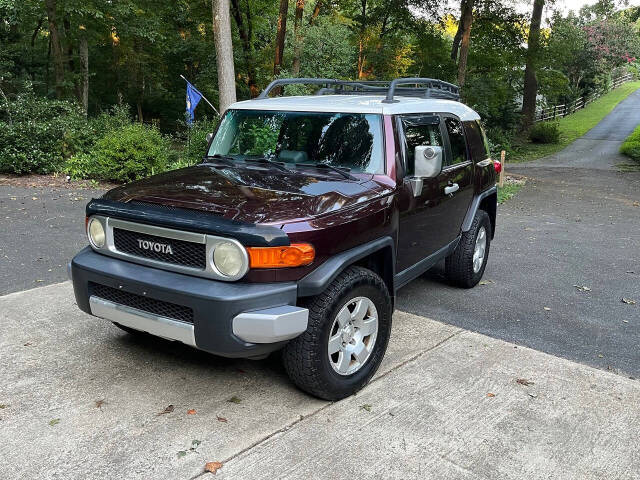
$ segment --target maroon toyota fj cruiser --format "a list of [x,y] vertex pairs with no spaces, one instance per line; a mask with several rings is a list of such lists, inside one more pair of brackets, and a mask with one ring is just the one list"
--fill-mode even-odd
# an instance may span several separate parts
[[[386,82],[354,82],[325,79],[284,79],[273,81],[257,99],[237,103],[225,112],[215,134],[210,135],[208,149],[202,163],[115,188],[86,206],[89,245],[69,264],[78,306],[85,312],[111,321],[128,332],[146,332],[223,356],[260,358],[280,349],[288,375],[303,390],[326,399],[339,399],[354,393],[368,382],[383,359],[390,334],[395,291],[443,259],[449,281],[462,287],[474,287],[483,275],[495,226],[497,200],[495,178],[499,163],[491,161],[478,114],[460,102],[457,86],[433,79],[413,78]],[[318,88],[314,95],[268,98],[269,91],[296,83]]]

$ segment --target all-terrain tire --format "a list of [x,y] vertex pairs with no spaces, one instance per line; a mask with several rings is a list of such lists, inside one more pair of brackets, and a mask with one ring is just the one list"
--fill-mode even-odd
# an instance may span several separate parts
[[[457,247],[445,260],[445,274],[450,283],[457,286],[465,288],[471,288],[478,284],[482,277],[487,263],[490,248],[491,234],[491,224],[489,216],[484,210],[477,210],[472,223],[471,227],[467,232],[463,232],[462,237]],[[483,227],[486,240],[486,246],[482,263],[479,270],[474,272],[473,260],[477,237]]]
[[[338,400],[351,395],[365,386],[377,370],[385,354],[391,330],[392,316],[392,307],[389,292],[383,280],[375,273],[362,267],[352,266],[343,271],[320,295],[304,300],[300,305],[309,309],[308,327],[305,332],[288,343],[283,350],[282,356],[284,366],[291,380],[302,390],[320,398],[328,400]],[[378,324],[377,335],[370,354],[359,369],[350,375],[340,375],[331,365],[328,350],[328,344],[337,314],[355,298],[363,297],[372,301],[377,312]]]

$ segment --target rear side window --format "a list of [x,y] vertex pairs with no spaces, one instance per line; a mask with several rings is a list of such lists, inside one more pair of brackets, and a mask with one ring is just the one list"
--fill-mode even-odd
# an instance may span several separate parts
[[447,117],[444,121],[449,138],[451,149],[451,164],[453,165],[464,162],[467,160],[466,146],[462,123],[455,118]]
[[406,145],[407,167],[407,173],[412,176],[415,172],[415,161],[414,155],[416,146],[442,146],[442,138],[439,125],[439,117],[430,116],[430,117],[407,116],[402,119],[404,134]]
[[487,139],[483,129],[478,121],[470,121],[468,122],[464,122],[465,134],[466,132],[470,152],[472,159],[476,162],[481,161],[489,157],[489,151]]

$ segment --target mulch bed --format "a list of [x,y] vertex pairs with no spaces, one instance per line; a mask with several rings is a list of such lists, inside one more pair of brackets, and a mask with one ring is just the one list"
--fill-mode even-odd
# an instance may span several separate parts
[[25,188],[42,188],[71,189],[76,190],[80,189],[101,190],[107,190],[116,187],[117,184],[106,182],[94,182],[86,180],[67,180],[66,175],[38,175],[34,174],[21,176],[5,174],[0,174],[0,186],[13,186]]

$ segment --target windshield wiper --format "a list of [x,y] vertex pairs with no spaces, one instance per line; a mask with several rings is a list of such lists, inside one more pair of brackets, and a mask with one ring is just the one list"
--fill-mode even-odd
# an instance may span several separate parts
[[289,172],[291,171],[285,167],[283,163],[274,161],[269,159],[265,157],[247,157],[243,160],[246,162],[252,162],[265,164],[273,166],[277,168],[282,171]]
[[218,160],[222,160],[226,163],[231,166],[235,165],[235,160],[232,156],[217,154],[213,154],[215,155],[205,155],[202,160],[209,160],[213,159]]
[[357,178],[348,173],[351,170],[347,167],[336,167],[332,165],[324,163],[310,164],[312,163],[296,163],[296,166],[314,167],[314,168],[330,170],[339,174],[345,178],[351,180],[357,180]]

